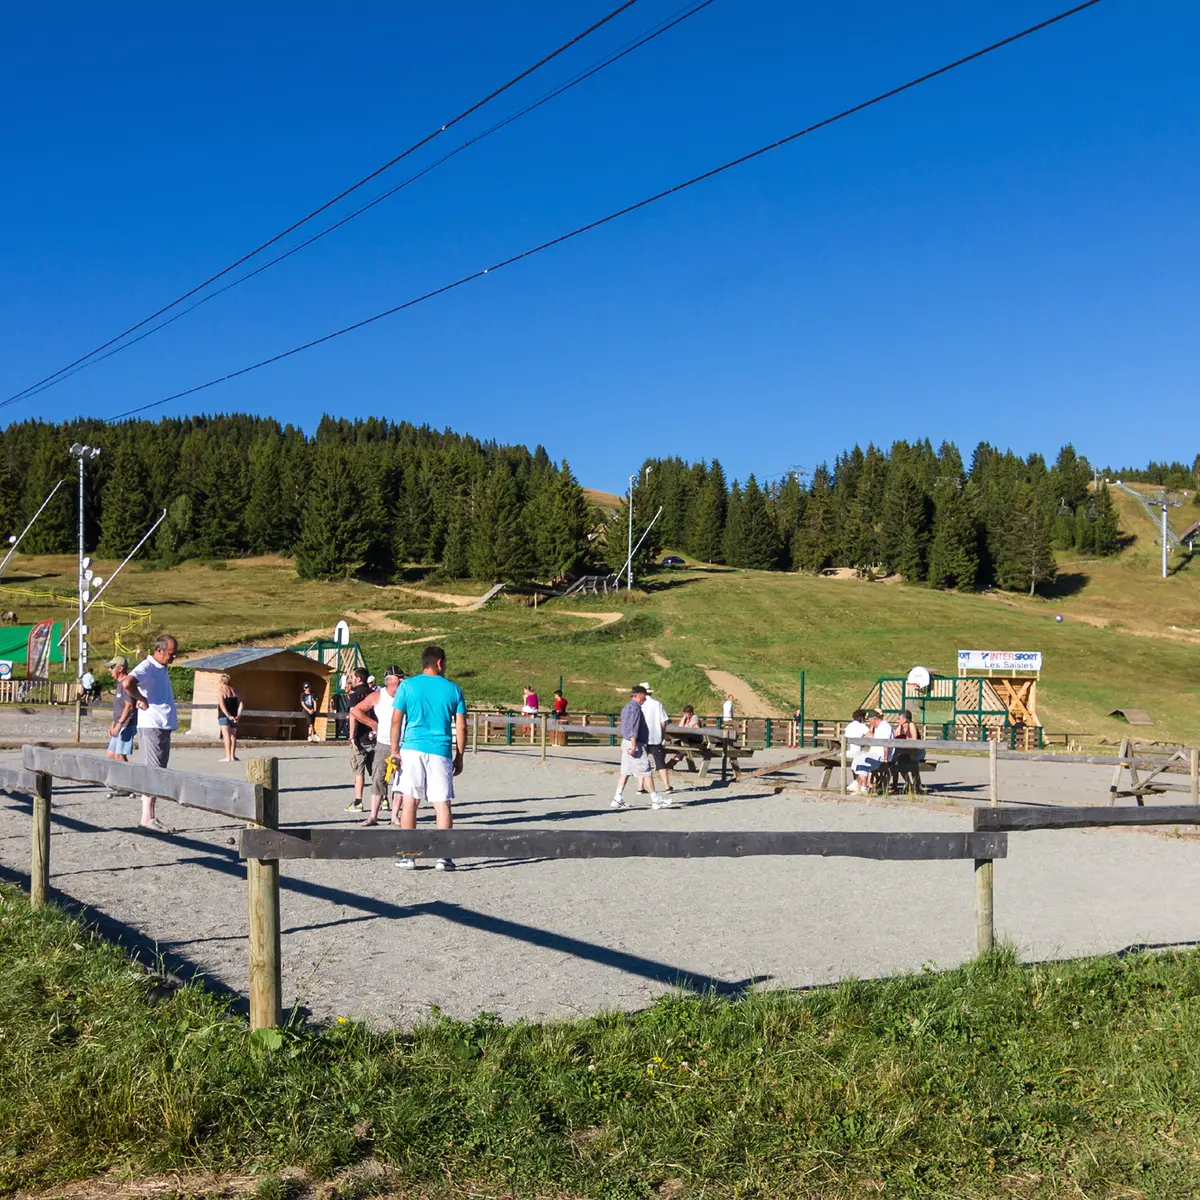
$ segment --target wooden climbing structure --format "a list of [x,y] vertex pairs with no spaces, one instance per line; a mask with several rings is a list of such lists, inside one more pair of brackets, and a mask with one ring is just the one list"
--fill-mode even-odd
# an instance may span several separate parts
[[912,712],[916,723],[922,727],[941,726],[942,738],[969,740],[999,739],[1007,741],[1015,749],[1041,748],[1042,726],[1037,714],[1037,693],[1038,671],[989,671],[951,677],[933,675],[925,688],[916,687],[906,678],[882,678],[874,684],[861,706],[875,709],[888,716],[907,710]]

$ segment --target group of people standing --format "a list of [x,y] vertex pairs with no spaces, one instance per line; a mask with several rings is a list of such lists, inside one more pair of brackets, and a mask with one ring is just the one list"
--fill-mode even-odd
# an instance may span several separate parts
[[[394,664],[385,670],[383,687],[374,686],[365,668],[356,668],[349,678],[351,767],[354,775],[355,798],[346,811],[362,813],[366,778],[371,779],[371,794],[365,826],[377,826],[381,811],[390,811],[392,824],[404,829],[415,829],[417,808],[424,802],[433,806],[437,828],[450,829],[453,823],[451,803],[454,797],[454,778],[462,773],[466,743],[466,702],[460,686],[445,678],[446,660],[443,648],[431,644],[422,651],[420,674],[408,677]],[[456,868],[451,857],[437,858],[435,868],[449,872]],[[414,870],[417,864],[412,857],[400,857],[395,864],[401,870]]]

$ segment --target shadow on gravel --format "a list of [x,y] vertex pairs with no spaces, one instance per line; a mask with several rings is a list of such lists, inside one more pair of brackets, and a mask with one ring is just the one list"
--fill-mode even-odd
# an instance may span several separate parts
[[[306,880],[280,875],[280,889],[360,911],[364,917],[339,919],[331,925],[383,918],[396,920],[432,915],[458,925],[563,953],[662,984],[732,999],[773,978],[769,974],[731,982],[563,934],[441,901],[403,905]],[[165,967],[171,981],[197,982],[233,999],[235,1011],[245,1015],[249,1006],[242,994],[206,973],[192,961],[173,953],[130,926],[84,906],[57,888],[52,889],[56,904],[82,918],[152,971]],[[220,847],[179,834],[153,836],[158,843],[198,852],[197,856],[177,859],[177,865],[196,865],[244,882],[245,865],[233,847]],[[115,831],[51,811],[52,823],[77,832],[106,833]],[[520,865],[541,860],[486,860],[477,867],[459,867],[461,871]],[[0,866],[0,878],[29,890],[29,876]],[[32,806],[16,801],[11,807],[29,814]]]

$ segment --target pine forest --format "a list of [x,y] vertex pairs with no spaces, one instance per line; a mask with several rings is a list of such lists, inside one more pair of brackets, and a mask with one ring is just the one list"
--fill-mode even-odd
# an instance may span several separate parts
[[[390,578],[415,565],[446,579],[551,583],[624,566],[629,518],[624,501],[615,511],[591,505],[566,461],[554,462],[543,448],[504,445],[405,423],[324,418],[313,435],[259,416],[231,415],[122,423],[25,421],[0,431],[0,534],[19,533],[58,479],[75,477],[69,446],[77,440],[102,448],[86,474],[85,525],[88,548],[105,557],[124,556],[165,508],[167,515],[142,555],[159,564],[257,554],[289,554],[303,578]],[[718,460],[651,459],[643,463],[634,492],[635,561],[643,569],[669,547],[709,563],[756,569],[816,571],[842,566],[940,588],[1034,590],[1055,578],[1055,549],[1111,556],[1121,545],[1116,513],[1106,485],[1068,445],[1050,466],[1038,453],[1024,459],[981,442],[967,464],[954,444],[926,441],[853,449],[810,473],[794,471],[760,484],[754,475],[729,482]],[[76,545],[75,489],[64,486],[20,545],[26,553],[70,553]],[[1124,473],[1178,487],[1196,487],[1196,468],[1173,462]]]

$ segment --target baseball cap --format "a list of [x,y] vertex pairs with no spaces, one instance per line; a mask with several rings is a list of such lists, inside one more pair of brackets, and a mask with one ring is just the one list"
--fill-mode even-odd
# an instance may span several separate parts
[[398,679],[402,679],[405,677],[403,672],[398,666],[392,665],[387,667],[385,674],[385,679],[393,677]]
[[637,686],[645,691],[647,695],[653,695],[653,690],[651,686],[648,682],[644,682]]
[[122,655],[118,655],[111,660],[105,665],[110,669],[120,667],[128,669],[128,658]]

